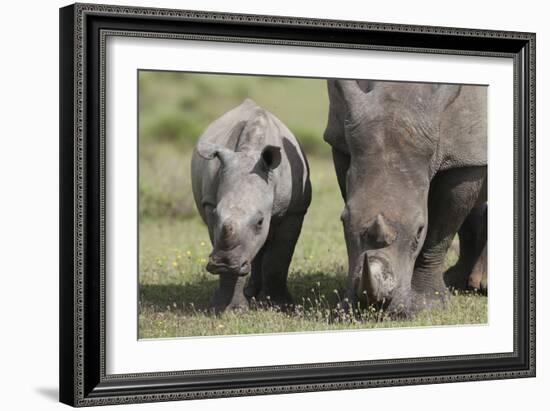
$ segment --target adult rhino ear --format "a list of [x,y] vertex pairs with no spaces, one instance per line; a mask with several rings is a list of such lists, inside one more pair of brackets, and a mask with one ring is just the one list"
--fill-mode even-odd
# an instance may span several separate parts
[[453,103],[460,93],[461,89],[461,85],[449,85],[443,84],[438,86],[434,93],[432,101],[433,107],[441,114],[449,105]]
[[274,170],[280,165],[281,161],[281,148],[277,146],[268,145],[261,151],[261,160],[264,167],[268,170]]
[[330,80],[340,95],[345,104],[348,111],[352,118],[361,116],[362,111],[364,110],[365,98],[368,91],[368,83],[362,80],[360,85],[357,80]]
[[225,147],[208,143],[199,143],[197,147],[197,153],[205,159],[210,160],[216,157],[220,160],[223,165],[225,165],[229,162],[235,152]]

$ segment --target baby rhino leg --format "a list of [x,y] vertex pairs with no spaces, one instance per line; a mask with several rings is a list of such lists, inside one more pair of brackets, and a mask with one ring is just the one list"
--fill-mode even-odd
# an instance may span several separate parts
[[246,280],[246,276],[230,275],[220,275],[218,287],[214,294],[210,303],[211,308],[216,312],[222,312],[228,310],[248,310],[248,302],[244,294],[244,288]]
[[262,264],[262,295],[266,298],[268,297],[273,304],[283,308],[293,303],[287,284],[288,270],[301,229],[304,216],[303,214],[293,214],[271,221],[273,231],[264,248],[264,252]]

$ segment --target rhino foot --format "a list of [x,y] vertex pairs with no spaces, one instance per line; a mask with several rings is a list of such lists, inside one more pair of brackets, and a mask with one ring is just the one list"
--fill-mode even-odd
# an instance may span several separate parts
[[218,313],[230,310],[241,311],[247,311],[249,308],[248,300],[244,294],[245,276],[231,276],[225,275],[220,277],[219,287],[215,292],[210,303],[211,309]]
[[446,271],[443,276],[446,286],[450,288],[460,290],[464,290],[468,288],[468,279],[469,275],[463,267],[457,264]]
[[260,294],[260,299],[265,302],[269,306],[274,307],[282,310],[283,311],[287,311],[293,307],[294,303],[293,299],[290,293],[286,287],[283,289],[272,289],[268,291],[263,290]]
[[210,303],[210,308],[216,313],[220,313],[229,311],[233,311],[244,312],[249,310],[249,306],[248,302],[245,297],[243,300],[238,299],[238,300],[234,299],[228,302],[226,298],[220,298],[215,295],[212,299]]

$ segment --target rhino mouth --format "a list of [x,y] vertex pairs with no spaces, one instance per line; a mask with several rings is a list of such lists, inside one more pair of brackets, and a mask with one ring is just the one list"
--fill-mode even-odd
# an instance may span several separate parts
[[246,261],[240,264],[232,265],[220,262],[213,261],[211,257],[206,267],[207,271],[213,274],[222,275],[229,275],[227,274],[243,276],[247,275],[250,271],[250,263]]

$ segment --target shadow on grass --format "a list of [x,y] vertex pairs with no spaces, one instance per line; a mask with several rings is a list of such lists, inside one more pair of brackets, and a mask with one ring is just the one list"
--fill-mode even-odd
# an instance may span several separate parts
[[[168,310],[190,313],[198,310],[207,312],[210,300],[218,284],[217,277],[202,276],[191,282],[183,284],[140,284],[140,303],[142,307],[146,307],[156,312],[160,312]],[[297,272],[292,275],[288,282],[289,288],[296,304],[309,305],[323,301],[333,308],[343,298],[346,279],[342,272],[332,276],[322,272],[305,273]]]
[[289,288],[296,304],[303,304],[307,301],[316,302],[326,302],[332,309],[344,298],[345,292],[346,276],[342,273],[338,273],[334,275],[328,275],[322,272],[315,272],[311,273],[295,273],[289,281]]
[[210,278],[206,276],[202,276],[191,282],[180,284],[140,284],[139,290],[140,296],[140,304],[156,311],[165,311],[168,309],[172,310],[190,312],[194,309],[199,310],[207,310],[211,298],[217,286],[218,282],[217,276]]

